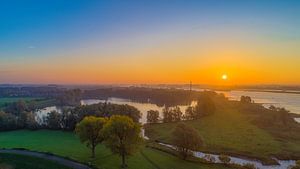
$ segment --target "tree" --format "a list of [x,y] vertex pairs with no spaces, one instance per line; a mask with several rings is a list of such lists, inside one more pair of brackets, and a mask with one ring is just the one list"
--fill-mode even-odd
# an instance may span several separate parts
[[76,126],[77,120],[78,118],[76,113],[72,113],[72,110],[70,109],[62,109],[61,120],[61,125],[64,130],[74,130]]
[[17,127],[17,117],[14,115],[10,113],[5,113],[0,111],[0,130],[2,131],[16,129]]
[[64,106],[76,106],[80,105],[80,103],[82,92],[80,89],[71,89],[73,90],[68,90],[63,93],[63,95],[62,95],[57,99],[59,100],[61,105]]
[[206,95],[203,95],[198,99],[197,104],[195,107],[195,109],[196,117],[198,118],[214,113],[216,109],[215,104],[211,97],[209,95],[205,94]]
[[147,112],[147,122],[150,123],[157,123],[158,121],[159,115],[159,111],[155,110],[150,110],[148,111]]
[[15,114],[13,115],[18,115],[23,112],[27,110],[27,106],[24,100],[19,100],[16,102],[14,102],[10,104],[5,108],[5,112]]
[[172,113],[169,108],[170,107],[164,107],[162,111],[163,115],[163,122],[165,123],[174,121],[173,120]]
[[179,123],[176,127],[174,131],[172,133],[172,142],[176,149],[179,153],[183,159],[186,159],[190,154],[191,156],[191,150],[197,150],[203,143],[198,133],[195,129],[188,126],[184,123]]
[[181,121],[182,115],[182,113],[179,107],[177,106],[175,106],[175,107],[171,109],[172,121],[176,121],[175,122]]
[[30,101],[27,105],[29,111],[35,111],[36,110],[38,106],[37,107],[37,102],[35,100],[31,100],[33,101]]
[[225,164],[229,164],[231,160],[229,156],[221,154],[222,155],[218,155],[220,156],[218,157],[221,162]]
[[33,129],[37,129],[38,127],[38,123],[36,122],[34,113],[30,112],[23,112],[19,115],[18,120],[18,126],[21,128]]
[[240,101],[240,102],[245,103],[252,103],[252,100],[250,96],[241,96]]
[[95,149],[97,145],[104,141],[104,137],[102,131],[103,127],[107,121],[107,119],[105,118],[99,117],[89,116],[87,117],[86,117],[79,123],[76,126],[75,132],[79,137],[81,142],[84,143],[91,149],[92,153],[92,158],[96,157],[95,156]]
[[191,106],[188,106],[185,111],[185,117],[184,115],[185,119],[186,120],[191,120],[196,119],[196,117],[195,108]]
[[26,128],[33,130],[37,129],[39,126],[39,125],[36,121],[34,113],[30,112],[26,112],[26,116],[25,127]]
[[128,116],[133,119],[134,122],[139,122],[141,115],[140,111],[136,108],[132,106],[126,104],[122,105],[117,104],[105,103],[100,103],[96,104],[90,105],[79,106],[72,110],[72,114],[76,114],[78,117],[78,121],[82,120],[85,116],[94,116],[109,117],[113,115],[124,115]]
[[61,128],[61,114],[56,111],[51,111],[53,112],[50,112],[46,118],[46,123],[48,128],[52,129],[57,130]]
[[127,166],[125,160],[126,156],[133,154],[138,148],[142,140],[142,138],[140,134],[141,132],[141,126],[137,123],[135,123],[132,119],[127,116],[117,115],[113,115],[105,125],[103,131],[105,134],[106,138],[105,143],[106,141],[106,146],[111,149],[112,152],[118,154],[122,157],[122,163],[121,167],[124,168]]
[[283,125],[284,126],[288,126],[289,124],[289,123],[290,118],[289,111],[284,108],[281,108],[278,110],[279,116]]

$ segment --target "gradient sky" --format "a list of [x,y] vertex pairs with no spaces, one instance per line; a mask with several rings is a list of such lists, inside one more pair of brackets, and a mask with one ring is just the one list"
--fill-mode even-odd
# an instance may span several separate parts
[[[122,83],[189,83],[190,79],[193,83],[210,84],[232,84],[236,85],[245,84],[300,84],[300,0],[281,0],[248,0],[183,0],[179,1],[175,0],[113,0],[109,1],[77,0],[35,0],[19,0],[2,0],[0,4],[0,83],[75,83],[79,84]],[[228,74],[228,80],[224,81],[220,77],[224,74]]]

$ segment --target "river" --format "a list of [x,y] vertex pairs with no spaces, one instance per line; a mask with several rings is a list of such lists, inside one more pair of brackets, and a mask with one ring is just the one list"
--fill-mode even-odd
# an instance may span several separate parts
[[[125,99],[113,98],[109,98],[108,100],[90,99],[83,100],[81,101],[81,105],[89,105],[107,101],[107,102],[115,104],[127,104],[136,107],[141,113],[140,123],[145,124],[147,121],[147,111],[152,110],[158,110],[160,114],[160,118],[162,118],[162,111],[163,107],[160,107],[155,104],[147,103],[139,103],[135,102]],[[183,106],[178,106],[183,113],[185,112],[185,109],[189,106],[187,105]],[[191,106],[193,106],[197,103],[192,101]]]
[[282,93],[263,92],[245,91],[234,90],[232,91],[218,91],[218,93],[222,93],[231,100],[239,100],[241,96],[249,96],[257,103],[261,103],[266,107],[270,107],[268,106],[273,105],[277,107],[283,107],[290,111],[291,113],[300,114],[300,94]]
[[[283,107],[290,111],[291,113],[300,114],[300,94],[282,93],[263,92],[245,91],[239,91],[236,90],[232,91],[217,91],[218,93],[222,93],[231,100],[239,100],[241,96],[250,96],[256,103],[260,103],[267,107],[271,105],[278,107]],[[160,118],[162,118],[162,111],[163,107],[160,107],[154,104],[148,103],[141,103],[133,102],[129,100],[125,99],[113,98],[109,98],[107,101],[116,104],[127,104],[136,107],[141,113],[141,117],[140,121],[142,124],[146,123],[147,110],[158,110],[160,113]],[[52,107],[47,107],[36,112],[36,121],[42,122],[43,117],[50,112],[55,110],[61,112],[61,108],[54,106],[50,106]],[[89,105],[99,103],[107,100],[91,99],[86,99],[81,101],[81,105]],[[183,114],[188,105],[184,106],[179,106]],[[295,118],[296,122],[300,123],[300,118]],[[195,105],[197,103],[192,101],[191,105]]]

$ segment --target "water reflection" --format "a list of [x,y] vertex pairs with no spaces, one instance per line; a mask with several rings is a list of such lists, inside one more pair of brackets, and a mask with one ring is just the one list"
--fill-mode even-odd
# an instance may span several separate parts
[[56,106],[49,106],[51,107],[46,107],[42,109],[40,109],[35,112],[34,111],[35,117],[35,121],[36,119],[37,123],[43,125],[41,124],[45,124],[45,119],[48,115],[50,113],[53,111],[55,111],[59,113],[63,113],[62,112],[61,108],[60,108]]
[[[147,121],[147,111],[152,110],[158,110],[160,114],[160,118],[162,118],[163,117],[162,112],[163,107],[160,107],[155,104],[147,103],[139,103],[131,101],[127,99],[111,98],[107,99],[109,100],[90,99],[83,100],[81,101],[81,105],[90,105],[94,104],[107,102],[115,104],[127,104],[136,107],[141,113],[140,123],[145,124]],[[189,106],[187,105],[183,106],[178,106],[183,113],[185,112],[185,109]],[[197,102],[192,102],[191,104],[193,107],[196,103]]]
[[292,113],[300,114],[300,94],[280,93],[263,92],[245,91],[218,91],[218,93],[224,93],[226,97],[227,97],[231,100],[240,100],[240,97],[244,95],[245,96],[249,96],[257,103],[261,103],[266,107],[270,107],[268,106],[273,105],[277,107],[283,107],[290,111]]

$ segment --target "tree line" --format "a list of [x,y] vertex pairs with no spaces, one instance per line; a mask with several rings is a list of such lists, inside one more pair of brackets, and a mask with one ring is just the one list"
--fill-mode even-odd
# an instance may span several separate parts
[[187,105],[191,104],[191,102],[196,100],[203,95],[207,95],[214,96],[218,93],[211,91],[191,91],[179,89],[160,89],[156,88],[136,87],[119,87],[117,88],[106,88],[90,90],[85,90],[83,93],[83,98],[84,98],[107,99],[111,97],[126,99],[130,99],[131,101],[143,103],[150,103],[155,104],[161,107],[165,106],[170,107],[181,105]]
[[[184,115],[183,113],[180,109],[180,107],[179,106],[171,107],[167,107],[165,106],[162,111],[162,113],[163,117],[162,122],[166,123],[171,122],[178,122],[182,120],[193,120],[198,119],[202,117],[207,116],[214,113],[216,109],[215,103],[211,97],[212,96],[206,95],[202,95],[202,96],[198,98],[197,104],[194,106],[188,106],[186,109]],[[147,113],[147,122],[150,123],[157,123],[160,121],[159,116],[159,111],[155,110],[149,110]]]
[[88,116],[105,117],[109,117],[113,115],[126,115],[131,118],[134,122],[138,122],[141,116],[139,110],[132,106],[128,105],[122,105],[107,103],[101,103],[92,105],[78,106],[74,108],[62,108],[61,112],[53,111],[43,117],[42,122],[44,123],[38,123],[35,115],[26,105],[24,101],[19,101],[14,104],[16,107],[12,109],[14,111],[2,112],[0,110],[0,130],[3,131],[19,129],[28,129],[32,130],[39,129],[65,130],[69,131],[73,131],[75,128],[77,123],[81,121],[84,117]]

